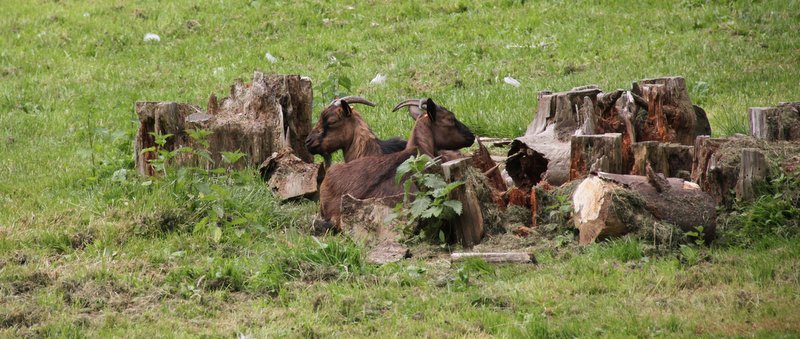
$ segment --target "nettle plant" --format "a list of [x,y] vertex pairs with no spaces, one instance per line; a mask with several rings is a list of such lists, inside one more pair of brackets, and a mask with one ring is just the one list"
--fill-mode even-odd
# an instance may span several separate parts
[[[234,164],[247,155],[238,151],[232,152],[221,152],[222,161],[225,167],[214,167],[214,162],[208,149],[209,145],[208,138],[213,132],[200,129],[191,129],[186,131],[197,147],[183,146],[173,150],[168,150],[164,148],[168,139],[174,135],[170,134],[150,133],[154,138],[156,145],[142,150],[142,153],[152,152],[156,154],[156,158],[149,161],[156,171],[163,174],[164,180],[172,186],[173,191],[177,197],[185,198],[190,208],[201,216],[200,220],[194,225],[194,233],[207,235],[213,242],[217,243],[221,242],[223,228],[229,228],[234,229],[234,233],[239,236],[245,231],[238,227],[248,223],[248,218],[237,211],[238,202],[232,198],[231,184],[243,183],[249,177],[237,171],[232,170]],[[199,166],[182,166],[178,168],[171,166],[172,160],[180,154],[186,154],[197,158]]]
[[[446,244],[445,234],[442,227],[446,221],[451,220],[462,213],[462,205],[460,201],[449,198],[450,192],[465,183],[458,181],[448,183],[438,174],[425,172],[427,169],[436,163],[429,156],[423,155],[413,156],[401,164],[397,169],[395,179],[397,183],[402,183],[404,190],[404,197],[403,202],[396,205],[394,217],[398,217],[405,222],[402,228],[403,232],[407,239],[412,240],[416,239],[421,240],[438,241],[442,244]],[[416,187],[416,191],[412,191],[412,187]]]

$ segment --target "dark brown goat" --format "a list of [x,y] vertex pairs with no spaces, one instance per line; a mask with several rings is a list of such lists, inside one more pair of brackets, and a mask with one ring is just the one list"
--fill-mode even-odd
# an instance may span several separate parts
[[367,156],[374,156],[402,151],[405,147],[407,142],[399,138],[395,138],[387,140],[381,140],[376,137],[358,111],[352,108],[350,104],[362,104],[373,107],[376,105],[361,97],[355,96],[350,96],[339,99],[335,99],[323,109],[317,123],[304,142],[309,153],[323,155],[328,166],[330,161],[330,154],[338,150],[342,150],[345,162]]
[[360,158],[350,162],[332,167],[325,177],[320,188],[320,213],[323,219],[330,224],[327,226],[340,228],[341,198],[345,193],[359,199],[397,195],[404,191],[394,180],[397,167],[413,155],[424,154],[432,157],[440,150],[457,150],[471,145],[475,138],[469,128],[456,119],[455,115],[446,109],[437,105],[430,99],[410,99],[397,105],[393,110],[412,105],[424,109],[424,113],[417,118],[410,138],[404,150],[396,153]]

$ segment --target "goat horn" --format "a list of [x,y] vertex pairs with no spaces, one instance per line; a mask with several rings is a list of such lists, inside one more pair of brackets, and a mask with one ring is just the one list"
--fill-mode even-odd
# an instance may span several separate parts
[[358,96],[347,96],[340,99],[338,99],[340,103],[342,100],[350,104],[356,103],[358,104],[362,104],[373,107],[377,105],[369,101],[362,97]]
[[422,98],[424,99],[408,99],[398,104],[394,107],[392,111],[394,112],[403,107],[412,106],[417,106],[421,108],[422,108],[423,103],[428,99]]

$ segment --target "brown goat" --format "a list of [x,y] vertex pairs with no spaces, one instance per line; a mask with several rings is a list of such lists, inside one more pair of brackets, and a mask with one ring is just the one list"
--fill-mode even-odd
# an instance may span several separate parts
[[475,138],[469,128],[456,119],[455,115],[445,108],[438,106],[430,99],[410,99],[398,104],[393,111],[406,106],[414,105],[425,110],[416,120],[411,136],[404,150],[396,153],[360,158],[350,162],[332,167],[326,175],[320,187],[320,214],[330,227],[340,228],[341,198],[345,193],[359,199],[390,196],[400,194],[404,191],[394,180],[397,167],[413,155],[424,154],[432,157],[440,150],[457,150],[471,145]]
[[358,111],[352,108],[350,104],[362,104],[373,107],[376,105],[361,97],[355,96],[350,96],[339,99],[335,99],[323,109],[317,123],[305,140],[306,147],[309,153],[323,155],[328,166],[330,161],[330,154],[338,150],[342,150],[345,162],[367,156],[372,156],[402,151],[405,147],[407,142],[399,138],[394,138],[387,140],[381,140],[376,137]]

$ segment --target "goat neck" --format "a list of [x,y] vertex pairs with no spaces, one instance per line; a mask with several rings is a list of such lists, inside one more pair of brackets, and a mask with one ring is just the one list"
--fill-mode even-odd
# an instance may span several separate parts
[[407,143],[406,150],[414,149],[418,150],[419,153],[434,157],[437,151],[435,144],[435,140],[433,132],[433,123],[428,115],[426,114],[418,118],[415,123],[411,136]]
[[342,150],[344,157],[346,163],[356,159],[366,156],[377,155],[382,154],[380,146],[376,137],[359,113],[353,111],[356,122],[351,143],[347,147]]

